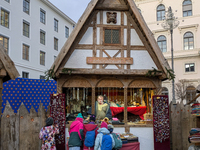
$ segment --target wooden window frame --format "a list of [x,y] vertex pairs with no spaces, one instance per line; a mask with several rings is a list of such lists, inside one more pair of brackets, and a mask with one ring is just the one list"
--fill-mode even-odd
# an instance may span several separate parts
[[[24,71],[22,71],[22,78],[29,78],[29,72],[24,72]],[[26,75],[24,76],[24,75]],[[26,76],[26,77],[25,76]]]
[[40,52],[40,65],[46,66],[45,65],[45,52],[41,51]]
[[23,20],[23,35],[29,38],[30,36],[30,23],[26,22],[28,21]]
[[41,30],[40,31],[40,43],[44,45],[45,45],[45,37],[46,35],[45,31]]
[[[185,63],[185,73],[195,72],[195,63]],[[189,71],[186,71],[186,65],[189,65]],[[194,71],[191,71],[191,65],[194,65]]]
[[22,55],[23,60],[25,60],[29,61],[29,52],[30,46],[29,45],[23,44],[23,48],[22,52],[23,50]]
[[[121,28],[119,27],[104,27],[103,30],[103,45],[121,45]],[[111,30],[119,30],[119,43],[105,43],[105,31],[106,29]]]
[[58,52],[58,39],[54,37],[54,50],[57,50]]
[[54,31],[58,32],[58,20],[54,18]]
[[[7,55],[9,51],[9,38],[5,36],[0,34],[0,38],[1,40],[2,38],[2,43],[0,39],[0,41],[0,42],[4,48]],[[7,39],[7,43],[6,41]]]
[[23,0],[23,12],[27,13],[25,14],[30,14],[30,0]]
[[44,24],[46,23],[46,12],[42,9],[40,9],[40,22]]
[[[10,16],[8,15],[10,15],[9,11],[5,10],[6,9],[1,8],[1,25],[7,28],[9,28],[9,20]],[[6,17],[6,13],[8,17],[7,19]],[[3,14],[2,15],[2,13],[3,13]]]
[[65,37],[68,38],[69,36],[69,29],[66,25],[65,27]]

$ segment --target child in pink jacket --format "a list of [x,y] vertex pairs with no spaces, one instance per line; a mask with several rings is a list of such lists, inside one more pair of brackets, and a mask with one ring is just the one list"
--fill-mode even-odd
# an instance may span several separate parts
[[84,138],[83,131],[83,117],[81,113],[79,113],[75,120],[75,122],[74,120],[70,126],[69,136],[70,134],[70,136],[68,144],[69,148],[69,150],[80,150],[81,145],[82,146]]

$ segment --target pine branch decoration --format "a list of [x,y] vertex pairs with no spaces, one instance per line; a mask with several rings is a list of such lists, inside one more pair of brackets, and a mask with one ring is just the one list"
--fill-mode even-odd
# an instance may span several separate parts
[[150,76],[148,77],[154,76],[158,73],[162,73],[162,71],[157,70],[157,69],[153,67],[152,66],[153,70],[149,70],[146,74],[146,76]]
[[167,78],[170,80],[174,80],[175,79],[175,75],[173,70],[171,69],[169,69],[165,67],[165,68],[167,72]]
[[[54,64],[53,68],[46,71],[45,72],[45,80],[47,81],[51,79],[55,78],[55,74],[54,69],[55,69],[55,65]],[[62,73],[71,75],[72,71],[76,71],[74,70],[76,69],[64,68],[62,69]]]

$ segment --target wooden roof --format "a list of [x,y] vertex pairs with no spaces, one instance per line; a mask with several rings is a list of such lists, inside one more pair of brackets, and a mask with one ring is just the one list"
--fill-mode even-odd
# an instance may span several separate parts
[[18,77],[19,76],[20,76],[13,62],[7,54],[6,54],[4,49],[2,45],[0,43],[0,77],[3,78],[3,82],[4,82],[10,79],[14,79]]
[[[53,64],[51,68],[55,67],[54,68],[54,71],[57,79],[61,71],[60,71],[64,66],[66,62],[69,58],[75,48],[75,44],[79,44],[76,42],[81,40],[79,35],[81,31],[82,30],[86,30],[86,28],[89,23],[89,22],[94,15],[96,15],[97,11],[101,10],[105,10],[122,11],[126,12],[127,17],[132,17],[131,22],[147,50],[150,55],[156,64],[158,68],[159,71],[160,69],[163,73],[161,78],[166,80],[167,76],[167,72],[166,68],[170,69],[169,68],[169,66],[162,53],[157,43],[154,38],[153,34],[147,26],[143,18],[139,12],[133,0],[91,0],[91,1],[88,5],[85,11],[82,15],[77,24],[70,35],[68,39],[62,48],[58,56]],[[99,74],[97,70],[95,71],[91,69],[91,71],[86,70],[89,73]],[[77,70],[76,73],[81,74],[82,70]],[[85,73],[85,71],[83,68],[83,73]],[[135,72],[139,72],[137,71],[132,71]]]

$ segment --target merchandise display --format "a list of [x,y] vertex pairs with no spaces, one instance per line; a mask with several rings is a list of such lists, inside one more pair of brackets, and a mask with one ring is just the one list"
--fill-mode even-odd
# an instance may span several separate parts
[[200,143],[200,128],[192,128],[189,133],[190,133],[189,137],[188,138],[189,143]]
[[50,115],[54,120],[54,124],[57,125],[58,125],[59,129],[59,135],[58,133],[55,137],[56,141],[56,146],[58,150],[60,149],[64,149],[65,147],[65,126],[66,122],[65,119],[66,121],[65,112],[65,94],[51,94],[50,97]]
[[191,114],[198,115],[200,115],[200,103],[194,103],[192,106],[192,110]]
[[167,148],[168,146],[170,150],[170,135],[169,118],[169,113],[168,96],[153,96],[153,119],[154,137],[154,142],[155,150],[159,150],[163,147],[165,149],[169,149]]

